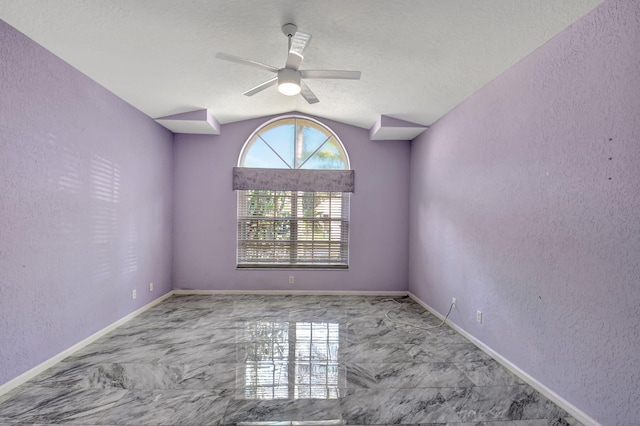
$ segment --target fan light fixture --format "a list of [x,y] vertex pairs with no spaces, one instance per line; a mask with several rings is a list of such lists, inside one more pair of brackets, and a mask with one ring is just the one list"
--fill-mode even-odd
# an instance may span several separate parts
[[282,32],[288,39],[288,54],[284,68],[279,68],[266,64],[220,52],[216,53],[216,58],[257,68],[268,71],[277,75],[243,93],[246,96],[252,96],[268,88],[276,85],[280,93],[287,96],[301,95],[307,103],[314,104],[320,101],[303,80],[310,79],[336,79],[359,80],[361,76],[360,71],[337,70],[300,70],[304,56],[304,52],[311,39],[311,35],[298,31],[294,24],[289,23],[282,26]]
[[285,68],[278,71],[278,91],[283,94],[289,96],[293,96],[298,94],[301,92],[301,88],[300,84],[301,80],[300,74],[297,70]]

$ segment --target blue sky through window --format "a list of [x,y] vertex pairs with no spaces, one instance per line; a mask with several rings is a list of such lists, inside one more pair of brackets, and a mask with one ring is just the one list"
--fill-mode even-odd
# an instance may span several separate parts
[[316,122],[301,118],[285,118],[267,124],[256,132],[246,146],[240,163],[240,167],[271,168],[335,169],[349,169],[348,160],[340,142],[336,139],[332,132]]

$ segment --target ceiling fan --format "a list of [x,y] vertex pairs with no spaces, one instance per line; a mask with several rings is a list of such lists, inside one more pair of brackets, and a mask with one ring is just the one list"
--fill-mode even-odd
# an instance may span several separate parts
[[304,51],[311,39],[311,35],[298,31],[296,25],[288,23],[282,27],[282,31],[288,38],[288,54],[285,66],[280,68],[228,54],[220,52],[216,54],[216,58],[254,67],[269,71],[278,75],[242,93],[247,96],[251,96],[277,84],[279,92],[288,96],[293,96],[299,94],[311,105],[320,101],[303,80],[308,79],[343,79],[358,80],[361,76],[361,71],[333,70],[299,70],[304,58]]

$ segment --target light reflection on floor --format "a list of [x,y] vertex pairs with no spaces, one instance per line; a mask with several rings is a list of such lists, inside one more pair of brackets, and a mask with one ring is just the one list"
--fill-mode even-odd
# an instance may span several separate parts
[[246,348],[248,352],[246,365],[243,371],[238,371],[238,390],[242,392],[244,398],[251,399],[301,398],[314,399],[338,398],[341,379],[343,383],[342,388],[346,388],[346,378],[344,367],[340,368],[338,356],[339,350],[339,323],[319,322],[274,322],[256,321],[244,323],[244,328],[239,329],[239,333],[245,333],[239,341],[250,341]]

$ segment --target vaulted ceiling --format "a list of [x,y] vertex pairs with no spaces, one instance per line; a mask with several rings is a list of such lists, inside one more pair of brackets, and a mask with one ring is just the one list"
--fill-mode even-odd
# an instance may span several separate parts
[[[470,95],[599,4],[601,0],[285,0],[0,0],[0,18],[28,36],[152,118],[206,108],[221,123],[293,111],[307,113],[366,128],[371,128],[381,114],[429,126]],[[243,96],[243,92],[274,76],[267,71],[217,59],[216,52],[228,53],[283,68],[287,53],[287,39],[280,28],[291,21],[299,30],[313,35],[305,54],[302,69],[344,69],[362,71],[362,80],[311,80],[307,82],[321,102],[309,105],[301,96],[285,97],[272,87],[251,97]]]

